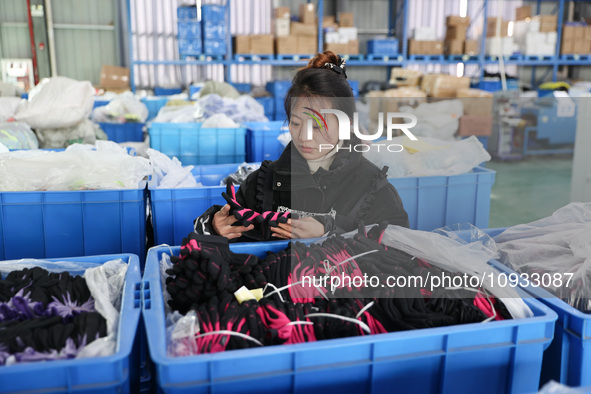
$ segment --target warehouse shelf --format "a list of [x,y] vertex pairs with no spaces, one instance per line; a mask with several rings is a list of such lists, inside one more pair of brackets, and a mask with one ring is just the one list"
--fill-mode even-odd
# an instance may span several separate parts
[[[372,54],[344,55],[348,66],[363,67],[403,67],[409,64],[446,64],[451,65],[461,63],[479,65],[479,79],[483,78],[486,65],[495,64],[499,61],[498,57],[490,56],[480,53],[476,55],[408,55],[408,31],[407,27],[409,0],[398,2],[399,8],[395,10],[395,0],[389,0],[389,25],[387,30],[389,37],[393,37],[397,21],[401,19],[401,34],[398,34],[400,50],[398,55],[378,55]],[[129,28],[131,83],[132,89],[135,90],[133,75],[135,65],[176,65],[181,66],[223,64],[226,69],[226,80],[231,82],[230,71],[230,66],[239,65],[301,66],[303,60],[312,58],[313,54],[279,54],[275,55],[237,54],[232,53],[232,41],[229,31],[226,38],[226,56],[218,57],[207,55],[200,55],[182,60],[156,61],[133,59],[133,47],[131,27],[131,13],[128,12],[129,19]],[[504,63],[519,66],[532,66],[532,86],[535,86],[535,66],[551,67],[552,73],[552,80],[556,81],[559,66],[582,66],[591,65],[591,54],[577,55],[560,55],[560,47],[564,12],[565,0],[538,0],[536,12],[539,15],[541,2],[557,2],[556,10],[558,19],[557,32],[557,43],[554,56],[536,56],[514,55],[503,57]],[[316,4],[318,12],[318,51],[322,51],[323,43],[322,14],[325,0],[317,0]],[[491,0],[483,0],[479,13],[486,22],[488,15],[488,5]],[[483,31],[479,41],[481,49],[485,47],[487,23],[483,23]],[[128,11],[130,10],[130,0],[127,0]],[[226,1],[228,13],[230,0]]]

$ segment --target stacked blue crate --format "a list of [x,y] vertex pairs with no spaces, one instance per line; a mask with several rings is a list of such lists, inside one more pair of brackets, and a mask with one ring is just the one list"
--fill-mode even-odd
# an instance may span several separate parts
[[274,103],[275,113],[274,120],[286,120],[286,115],[284,103],[285,96],[291,85],[291,81],[287,80],[279,80],[277,81],[271,81],[266,84],[266,90],[270,92],[273,96],[275,102]]
[[196,56],[202,54],[201,22],[197,21],[197,11],[196,7],[180,7],[177,9],[178,25],[178,38],[179,52],[180,56]]
[[228,27],[227,29],[226,16],[226,6],[209,4],[201,6],[202,17],[203,41],[204,53],[213,56],[226,54],[226,38]]

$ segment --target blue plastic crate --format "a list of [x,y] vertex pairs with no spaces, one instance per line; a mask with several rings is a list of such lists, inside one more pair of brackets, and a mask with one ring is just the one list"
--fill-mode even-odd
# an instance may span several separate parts
[[105,100],[97,99],[95,98],[94,100],[93,109],[98,107],[105,106],[108,104],[109,104],[110,100]]
[[240,83],[230,82],[230,83],[237,91],[241,93],[246,94],[250,93],[252,85],[249,83]]
[[367,54],[376,55],[386,55],[390,56],[394,55],[398,55],[398,40],[395,38],[389,38],[387,39],[372,39],[367,41]]
[[197,166],[191,169],[196,181],[201,183],[204,187],[190,188],[164,189],[149,188],[151,213],[154,232],[154,241],[156,245],[163,244],[180,245],[183,238],[193,231],[193,220],[198,217],[214,204],[225,205],[225,201],[221,195],[225,190],[225,186],[220,186],[221,179],[235,172],[240,163],[228,164]]
[[255,100],[264,107],[264,112],[266,117],[271,118],[274,116],[275,107],[275,103],[273,98],[271,97],[259,97],[255,98]]
[[359,81],[352,80],[348,80],[350,86],[353,92],[354,97],[358,97],[359,95]]
[[[555,326],[554,338],[544,355],[540,383],[545,384],[550,380],[554,380],[566,385],[575,387],[591,385],[591,336],[591,314],[586,314],[579,311],[540,287],[529,286],[522,286],[526,291],[551,309],[559,316]],[[500,270],[509,274],[516,272],[496,261],[490,263]]]
[[[202,5],[201,9],[202,15],[202,24],[204,44],[207,53],[208,40],[212,40],[224,42],[227,34],[227,27],[225,13],[226,15],[226,6],[209,4],[207,5]],[[218,53],[208,53],[211,54],[218,54]],[[220,53],[221,54],[225,54],[225,50],[224,53]]]
[[[556,314],[536,300],[525,299],[536,316],[528,319],[510,320],[417,330],[360,337],[327,340],[310,343],[228,351],[220,353],[173,358],[167,355],[164,307],[160,278],[159,261],[162,253],[170,253],[168,246],[149,250],[143,282],[150,287],[150,303],[144,303],[143,312],[151,358],[155,364],[156,384],[163,393],[254,392],[326,393],[331,392],[390,392],[394,389],[399,392],[440,393],[477,392],[481,393],[522,392],[537,392],[543,352],[552,338],[552,332]],[[286,242],[232,244],[229,248],[238,253],[250,253],[263,256],[267,250],[277,251],[285,247]],[[178,255],[180,248],[175,246],[171,252]]]
[[226,42],[222,40],[206,39],[204,38],[203,48],[203,52],[207,55],[226,55]]
[[246,128],[242,127],[234,128],[201,128],[199,123],[152,123],[149,128],[150,147],[160,151],[170,157],[177,157],[185,165],[217,164],[244,162],[246,153],[245,144]]
[[[120,254],[69,258],[52,259],[54,261],[74,261],[92,266],[97,263],[101,264],[114,259],[123,259],[129,266],[126,274],[121,303],[121,313],[118,328],[119,335],[115,354],[110,356],[79,359],[61,360],[45,362],[37,362],[0,367],[0,391],[13,393],[36,392],[61,392],[110,393],[117,392],[122,393],[137,392],[139,385],[139,357],[141,344],[137,332],[140,315],[140,291],[141,277],[138,256],[130,254]],[[70,272],[74,274],[82,274],[82,272]]]
[[266,84],[266,90],[272,94],[276,101],[283,101],[287,92],[291,86],[291,80],[278,80],[276,81],[271,81]]
[[201,40],[201,23],[198,21],[183,21],[178,21],[178,38],[184,38],[197,40]]
[[[491,92],[495,92],[501,90],[502,90],[502,81],[498,78],[486,78],[476,83],[472,83],[471,87]],[[506,79],[507,90],[519,90],[519,81],[515,79]]]
[[174,95],[182,93],[182,88],[178,87],[172,87],[168,88],[160,87],[155,87],[154,90],[154,95],[157,96],[167,96]]
[[213,4],[205,4],[201,6],[202,18],[203,20],[210,21],[215,23],[220,22],[224,22],[225,20],[226,6]]
[[466,222],[481,228],[488,227],[490,212],[490,204],[491,190],[494,183],[496,171],[480,167],[476,167],[471,173],[449,176],[437,176],[390,178],[389,182],[397,189],[409,218],[410,228],[427,231],[450,224]]
[[203,50],[202,43],[200,39],[199,40],[183,38],[178,38],[179,52],[180,56],[197,56],[202,54]]
[[191,6],[187,7],[178,7],[177,10],[177,16],[178,20],[183,20],[196,19],[197,17],[197,8],[194,6]]
[[144,141],[143,130],[145,123],[124,123],[120,124],[114,123],[99,123],[100,127],[107,135],[110,141],[113,141],[118,143],[123,142],[127,142],[131,141],[136,142],[140,142]]
[[120,253],[132,253],[138,255],[143,263],[145,255],[146,189],[127,190],[46,191],[42,192],[0,192],[0,260],[27,258],[51,258]]
[[168,103],[169,99],[168,97],[144,97],[141,101],[147,106],[149,113],[147,120],[151,120],[155,118],[158,114],[161,108],[165,106]]
[[248,122],[243,124],[247,127],[246,142],[246,160],[249,162],[261,162],[264,160],[277,160],[283,151],[284,147],[277,139],[279,135],[289,131],[284,121],[275,121],[271,122]]

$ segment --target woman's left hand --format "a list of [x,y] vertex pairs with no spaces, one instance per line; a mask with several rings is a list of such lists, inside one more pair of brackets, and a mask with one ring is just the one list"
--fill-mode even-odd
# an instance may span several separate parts
[[271,227],[271,230],[274,237],[285,239],[291,239],[314,238],[323,236],[325,233],[324,225],[311,217],[307,217],[307,218],[296,220],[289,219],[287,223],[279,223],[278,227]]

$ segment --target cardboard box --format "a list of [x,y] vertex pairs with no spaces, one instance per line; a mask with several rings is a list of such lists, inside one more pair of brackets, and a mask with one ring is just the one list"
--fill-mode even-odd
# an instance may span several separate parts
[[537,20],[538,20],[540,24],[540,28],[539,31],[541,32],[545,32],[556,31],[557,29],[557,15],[539,15],[533,18]]
[[563,40],[565,39],[570,40],[574,39],[575,36],[576,26],[566,25],[567,26],[563,26],[562,35]]
[[347,12],[343,12],[339,13],[339,26],[342,27],[354,27],[354,22],[353,13]]
[[428,53],[435,55],[442,55],[444,52],[444,42],[442,41],[429,41],[429,46],[430,52]]
[[317,36],[318,34],[318,29],[316,25],[310,24],[306,24],[299,22],[291,22],[290,30],[290,34],[292,35],[301,36]]
[[563,54],[571,54],[575,53],[574,50],[574,40],[572,39],[563,39],[561,45],[560,53]]
[[327,28],[338,27],[335,16],[323,16],[323,25],[322,23],[323,28]]
[[234,43],[233,41],[234,49],[234,53],[239,54],[250,54],[251,52],[251,36],[247,35],[237,35],[239,36],[234,36]]
[[318,49],[318,41],[317,36],[297,36],[297,53],[302,54],[316,54]]
[[492,133],[493,117],[484,115],[465,115],[461,117],[460,116],[458,134],[460,136],[469,136],[473,135],[478,136],[490,136]]
[[573,46],[573,53],[576,54],[584,54],[588,53],[588,47],[587,42],[580,40],[575,40]]
[[575,26],[573,30],[574,30],[574,39],[577,40],[584,40],[586,31],[585,32],[586,27],[582,26]]
[[255,35],[251,36],[251,54],[274,54],[274,43],[273,36],[269,34],[270,35]]
[[470,84],[470,79],[466,77],[459,78],[451,75],[435,74],[429,74],[422,77],[421,88],[429,97],[456,97],[456,92],[461,89],[468,89]]
[[275,9],[275,18],[285,18],[290,19],[291,15],[290,7],[278,7],[276,8]]
[[290,19],[286,18],[277,18],[274,23],[275,25],[275,35],[278,37],[282,37],[289,36],[290,34],[290,23],[291,23]]
[[277,37],[275,41],[275,50],[276,54],[293,54],[297,53],[298,40],[296,36],[286,36],[284,37]]
[[464,109],[464,115],[492,115],[493,101],[493,94],[487,91],[476,89],[458,89],[456,92],[456,97],[462,102]]
[[427,41],[422,41],[411,39],[410,38],[408,45],[408,53],[412,55],[415,54],[425,54],[423,47],[424,48],[423,42],[424,43]]
[[[495,17],[489,17],[487,20],[487,37],[495,37],[496,35],[496,30],[497,18]],[[507,21],[501,21],[500,34],[501,37],[505,37],[508,36],[508,28],[509,22]]]
[[420,80],[423,74],[421,71],[404,68],[396,67],[391,70],[389,83],[393,85],[397,85],[399,87],[403,86],[410,87],[414,87],[419,86]]
[[524,6],[516,8],[516,15],[515,19],[518,20],[523,20],[531,17],[531,6],[527,5],[529,6]]
[[467,17],[462,17],[454,15],[447,16],[445,25],[450,26],[459,26],[457,25],[464,26],[468,26],[470,22],[470,18],[466,16]]
[[101,69],[100,80],[100,87],[106,90],[123,89],[128,90],[130,83],[129,75],[131,71],[127,68],[109,65],[103,65]]
[[315,24],[316,20],[316,12],[315,5],[312,3],[307,3],[305,4],[300,4],[299,11],[300,22],[304,23],[305,24]]
[[446,40],[444,43],[444,51],[445,55],[458,55],[463,54],[464,46],[464,41],[462,40]]
[[585,32],[585,40],[591,42],[591,26],[587,26],[584,28]]
[[463,53],[469,55],[476,55],[479,53],[478,48],[478,41],[476,40],[466,40],[464,43]]
[[326,51],[331,51],[336,54],[346,54],[348,50],[348,44],[340,43],[329,43],[325,44],[324,49]]
[[465,40],[467,27],[466,25],[457,25],[455,26],[448,26],[446,32],[445,40]]
[[359,41],[357,40],[352,40],[347,43],[348,50],[347,52],[344,53],[352,55],[353,54],[359,54]]

